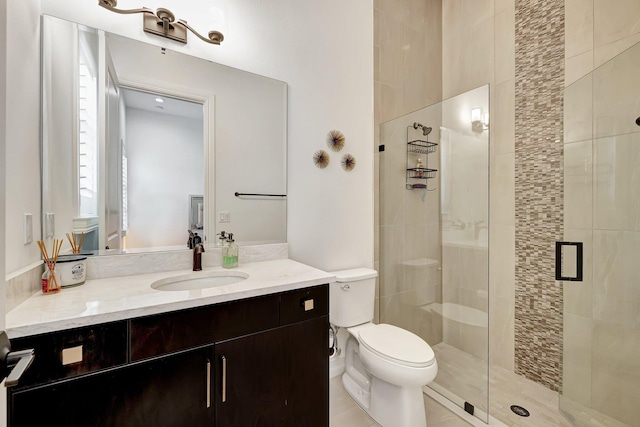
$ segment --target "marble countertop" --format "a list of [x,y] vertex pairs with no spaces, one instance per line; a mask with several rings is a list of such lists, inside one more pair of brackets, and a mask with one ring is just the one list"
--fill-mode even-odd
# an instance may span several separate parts
[[[43,294],[39,292],[6,314],[6,328],[9,338],[15,338],[154,314],[269,294],[323,284],[331,282],[336,276],[289,259],[276,260],[243,264],[234,269],[228,270],[218,267],[205,267],[201,273],[184,270],[90,280],[79,286],[65,289],[55,294]],[[153,282],[170,277],[202,273],[203,276],[212,271],[241,272],[248,274],[249,278],[235,283],[211,288],[185,291],[161,291],[150,288]]]

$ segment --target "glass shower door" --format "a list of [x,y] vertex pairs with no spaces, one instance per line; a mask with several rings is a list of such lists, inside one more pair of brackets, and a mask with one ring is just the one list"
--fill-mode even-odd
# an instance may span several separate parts
[[[423,338],[433,348],[438,364],[438,376],[428,387],[487,422],[488,402],[488,274],[489,257],[488,244],[489,138],[488,123],[489,87],[484,86],[382,124],[380,131],[380,284],[379,305],[380,321],[404,328]],[[427,148],[421,151],[412,149],[416,145]],[[432,129],[425,135],[425,128]]]
[[575,426],[638,426],[637,409],[640,405],[640,262],[640,191],[640,126],[637,122],[640,115],[640,44],[637,44],[565,89],[565,157],[564,172],[565,240],[584,243],[583,281],[563,282],[564,316],[561,411]]

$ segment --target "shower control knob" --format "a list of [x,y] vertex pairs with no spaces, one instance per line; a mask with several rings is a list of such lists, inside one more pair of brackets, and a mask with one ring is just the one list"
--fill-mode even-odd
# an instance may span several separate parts
[[350,288],[349,284],[344,284],[346,285],[341,286],[341,289],[345,291],[348,291]]

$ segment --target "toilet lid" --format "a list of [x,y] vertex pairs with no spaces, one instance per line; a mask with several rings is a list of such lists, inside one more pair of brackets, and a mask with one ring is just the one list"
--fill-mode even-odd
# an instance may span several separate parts
[[379,324],[363,329],[359,333],[360,344],[365,346],[366,348],[382,357],[391,361],[409,366],[418,367],[425,367],[433,364],[435,357],[434,353],[430,346],[422,339],[416,335],[406,330],[392,325],[384,324]]

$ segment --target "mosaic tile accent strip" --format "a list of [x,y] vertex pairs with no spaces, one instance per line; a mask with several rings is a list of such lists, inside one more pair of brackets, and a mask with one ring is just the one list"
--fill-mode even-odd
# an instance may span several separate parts
[[563,106],[564,72],[564,2],[553,0],[516,0],[515,33],[516,50],[515,123],[516,260],[515,321],[515,372],[556,391],[561,390],[562,354],[563,297],[561,284],[554,279],[554,242],[561,239],[563,231]]

